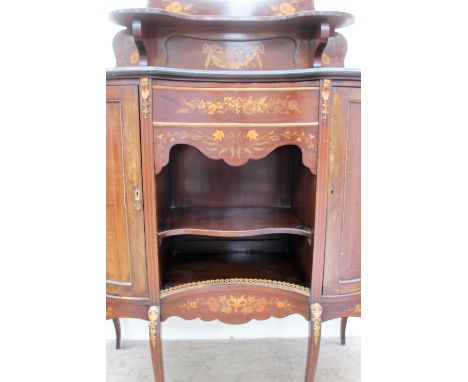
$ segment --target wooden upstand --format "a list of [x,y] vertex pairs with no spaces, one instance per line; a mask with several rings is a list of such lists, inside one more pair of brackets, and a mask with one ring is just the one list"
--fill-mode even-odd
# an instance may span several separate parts
[[235,11],[224,3],[207,0],[179,1],[155,0],[147,8],[115,11],[111,15],[112,20],[127,27],[114,38],[117,67],[107,71],[107,319],[114,319],[120,345],[120,316],[148,320],[155,381],[164,381],[160,323],[172,315],[188,319],[219,320],[231,325],[300,313],[310,324],[310,338],[305,381],[313,381],[319,352],[322,321],[342,317],[343,342],[347,317],[361,315],[360,292],[360,71],[342,69],[346,50],[346,40],[334,30],[353,22],[352,16],[344,13],[315,11],[310,0],[256,0]]

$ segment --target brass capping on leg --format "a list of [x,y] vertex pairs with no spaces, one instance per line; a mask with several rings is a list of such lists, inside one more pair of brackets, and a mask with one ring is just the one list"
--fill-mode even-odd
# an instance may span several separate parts
[[148,311],[148,316],[150,327],[150,339],[152,342],[156,341],[157,337],[157,327],[158,319],[160,314],[160,310],[159,307],[155,306],[151,306]]
[[149,78],[141,78],[140,83],[140,91],[142,102],[142,110],[144,118],[146,118],[149,113],[149,97],[150,93],[149,82]]
[[329,113],[329,102],[331,85],[331,81],[328,79],[324,79],[323,82],[321,94],[322,100],[322,120],[326,120]]
[[318,303],[314,303],[311,307],[311,311],[313,323],[313,332],[314,344],[317,345],[320,337],[321,324],[321,320],[323,309],[323,307]]

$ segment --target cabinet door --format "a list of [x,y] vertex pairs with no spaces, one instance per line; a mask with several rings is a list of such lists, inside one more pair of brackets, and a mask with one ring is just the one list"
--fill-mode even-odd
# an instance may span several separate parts
[[342,87],[337,86],[332,88],[330,123],[330,147],[326,237],[325,254],[324,285],[323,291],[324,295],[340,295],[360,292],[361,286],[361,260],[360,251],[361,247],[360,180],[360,88]]
[[147,296],[146,266],[142,193],[141,157],[140,148],[139,109],[138,86],[134,85],[107,86],[106,162],[106,260],[107,296],[113,296],[139,299]]

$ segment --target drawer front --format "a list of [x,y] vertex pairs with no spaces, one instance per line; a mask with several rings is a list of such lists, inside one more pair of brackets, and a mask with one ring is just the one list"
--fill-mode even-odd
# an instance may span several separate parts
[[196,85],[188,83],[175,86],[171,84],[156,83],[153,87],[154,91],[153,114],[155,121],[161,123],[182,122],[205,123],[288,123],[292,124],[318,122],[318,99],[319,89],[317,84],[304,83],[298,84],[277,84],[270,86],[265,85],[254,87],[250,84],[244,86],[236,85]]
[[304,163],[314,174],[316,170],[316,153],[318,125],[319,86],[315,83],[290,83],[258,86],[233,84],[180,84],[156,83],[153,87],[153,123],[155,130],[155,150],[156,174],[168,163],[170,148],[176,144],[187,144],[195,146],[208,157],[215,159],[222,159],[230,165],[241,165],[252,159],[263,158],[276,148],[283,145],[295,145],[301,148]]

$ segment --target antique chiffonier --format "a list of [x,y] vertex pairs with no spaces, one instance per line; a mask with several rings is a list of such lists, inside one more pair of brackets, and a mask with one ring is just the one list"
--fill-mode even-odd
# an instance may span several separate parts
[[150,0],[146,8],[117,10],[111,13],[111,21],[126,27],[116,35],[113,43],[117,66],[107,72],[107,318],[114,320],[120,342],[119,318],[128,317],[149,320],[149,340],[156,382],[164,381],[161,322],[175,315],[187,319],[218,320],[231,324],[299,314],[311,323],[305,381],[313,381],[319,353],[322,322],[341,317],[343,337],[347,317],[361,315],[360,294],[360,71],[343,69],[347,46],[346,39],[335,30],[353,22],[353,16],[340,12],[315,11],[313,0],[179,0]]

